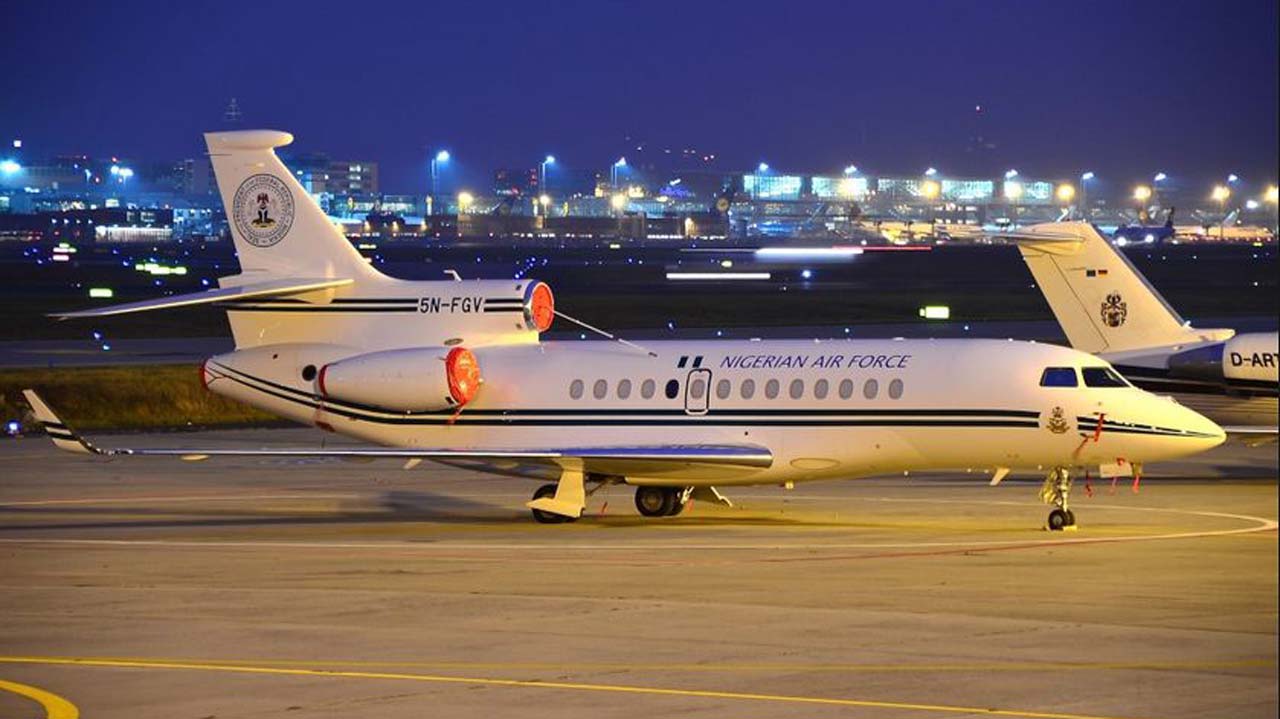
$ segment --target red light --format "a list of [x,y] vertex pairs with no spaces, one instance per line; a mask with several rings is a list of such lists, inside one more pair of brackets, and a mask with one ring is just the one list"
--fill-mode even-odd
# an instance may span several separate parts
[[473,399],[478,389],[481,380],[479,365],[473,353],[463,347],[455,347],[450,350],[445,359],[447,380],[450,394],[458,406],[463,406]]
[[536,283],[527,305],[526,313],[534,329],[540,332],[546,331],[553,323],[555,315],[553,294],[549,286],[543,283]]

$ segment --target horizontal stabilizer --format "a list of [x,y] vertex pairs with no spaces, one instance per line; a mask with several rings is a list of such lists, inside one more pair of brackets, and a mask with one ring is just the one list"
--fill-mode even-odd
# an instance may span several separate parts
[[252,298],[301,294],[313,291],[335,288],[351,284],[354,280],[347,278],[333,279],[282,279],[159,298],[86,310],[49,315],[60,320],[109,316],[156,310],[168,309]]
[[218,457],[324,457],[350,459],[411,459],[497,461],[521,461],[539,464],[557,465],[567,459],[581,460],[586,470],[612,474],[636,468],[665,468],[693,465],[731,467],[745,469],[763,469],[772,466],[773,457],[769,449],[755,445],[641,445],[590,447],[548,447],[509,449],[462,449],[374,447],[306,448],[174,448],[100,448],[84,439],[61,420],[33,390],[27,389],[24,395],[58,448],[68,451],[106,456],[166,456],[195,461]]

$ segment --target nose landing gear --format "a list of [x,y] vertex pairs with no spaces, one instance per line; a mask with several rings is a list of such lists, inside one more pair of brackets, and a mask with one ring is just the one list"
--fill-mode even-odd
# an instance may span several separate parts
[[1057,467],[1049,472],[1040,491],[1040,499],[1047,504],[1055,505],[1055,509],[1051,511],[1047,519],[1046,528],[1051,531],[1070,531],[1076,528],[1075,515],[1068,507],[1069,495],[1073,480],[1069,469],[1065,467]]

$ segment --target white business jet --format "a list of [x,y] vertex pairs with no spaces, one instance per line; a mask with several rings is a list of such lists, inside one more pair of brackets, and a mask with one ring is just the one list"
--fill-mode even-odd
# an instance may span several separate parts
[[1185,322],[1126,257],[1091,224],[1080,222],[1036,224],[1011,235],[1073,348],[1107,359],[1125,377],[1141,388],[1171,396],[1222,424],[1233,434],[1275,437],[1277,424],[1277,391],[1280,386],[1280,338],[1276,332],[1237,333],[1231,329],[1198,329]]
[[283,131],[237,131],[205,135],[242,269],[214,290],[74,313],[63,317],[92,317],[207,303],[226,307],[237,349],[206,360],[201,371],[207,389],[292,420],[373,443],[377,447],[101,449],[72,431],[33,391],[25,395],[58,448],[97,455],[165,455],[199,459],[224,455],[426,459],[547,480],[528,504],[538,522],[561,522],[580,517],[592,492],[611,483],[635,486],[635,506],[646,516],[677,515],[691,496],[720,497],[714,486],[776,484],[929,469],[987,468],[996,484],[1013,469],[1048,471],[1042,495],[1053,507],[1047,526],[1056,530],[1075,525],[1068,501],[1073,473],[1091,468],[1178,458],[1219,445],[1225,436],[1217,425],[1189,409],[1131,386],[1104,361],[1073,349],[1015,341],[666,341],[647,343],[538,341],[557,313],[548,286],[529,280],[403,281],[384,276],[367,264],[280,162],[273,150],[293,140]]

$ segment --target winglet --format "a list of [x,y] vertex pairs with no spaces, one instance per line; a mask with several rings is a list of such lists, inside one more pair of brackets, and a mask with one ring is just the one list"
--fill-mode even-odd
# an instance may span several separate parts
[[33,389],[24,389],[23,394],[33,410],[37,419],[58,449],[81,454],[102,454],[101,450],[85,440],[60,419],[43,399]]

